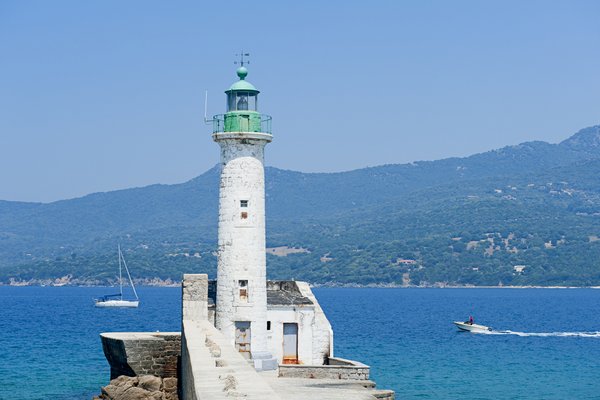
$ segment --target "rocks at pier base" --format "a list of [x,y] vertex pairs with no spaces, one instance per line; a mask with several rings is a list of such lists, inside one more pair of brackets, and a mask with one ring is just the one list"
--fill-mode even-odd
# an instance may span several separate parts
[[177,387],[177,378],[170,377],[162,378],[150,375],[144,375],[132,377],[123,375],[111,380],[109,384],[101,389],[102,394],[92,400],[178,400]]

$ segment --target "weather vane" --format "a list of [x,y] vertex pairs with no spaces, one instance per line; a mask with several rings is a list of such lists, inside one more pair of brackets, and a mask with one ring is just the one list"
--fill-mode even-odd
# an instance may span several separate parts
[[237,57],[240,57],[240,61],[234,61],[234,64],[240,64],[243,68],[244,64],[248,64],[251,62],[243,59],[245,58],[243,57],[248,57],[251,55],[248,53],[244,53],[243,50],[240,54],[236,54]]

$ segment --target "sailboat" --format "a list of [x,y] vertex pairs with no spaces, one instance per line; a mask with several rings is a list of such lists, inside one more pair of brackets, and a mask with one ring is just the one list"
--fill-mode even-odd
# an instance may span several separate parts
[[[119,294],[104,295],[101,298],[95,299],[95,307],[127,307],[136,308],[139,304],[139,299],[134,285],[126,262],[124,258],[119,245],[118,246],[119,274],[119,286],[120,290]],[[135,296],[135,300],[123,300],[123,289],[122,268],[124,265],[132,289]]]

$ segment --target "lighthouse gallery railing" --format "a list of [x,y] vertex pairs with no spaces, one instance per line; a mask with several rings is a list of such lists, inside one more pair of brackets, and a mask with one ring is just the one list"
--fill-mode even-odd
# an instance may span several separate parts
[[[227,114],[227,120],[236,119],[239,121],[233,125],[242,127],[247,126],[247,128],[236,129],[236,131],[247,132],[258,132],[271,134],[271,129],[272,117],[268,115],[264,114],[260,114],[260,129],[258,124],[244,124],[244,121],[248,118],[247,115],[240,114],[240,115],[233,114]],[[218,133],[225,132],[225,114],[220,114],[213,116],[213,133]]]

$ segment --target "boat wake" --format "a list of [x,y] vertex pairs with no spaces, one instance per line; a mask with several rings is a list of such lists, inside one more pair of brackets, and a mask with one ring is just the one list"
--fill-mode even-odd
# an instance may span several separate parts
[[524,337],[572,337],[595,338],[600,338],[600,332],[543,332],[539,333],[533,332],[522,332],[507,330],[492,330],[490,331],[472,332],[474,333],[492,335],[512,335]]

